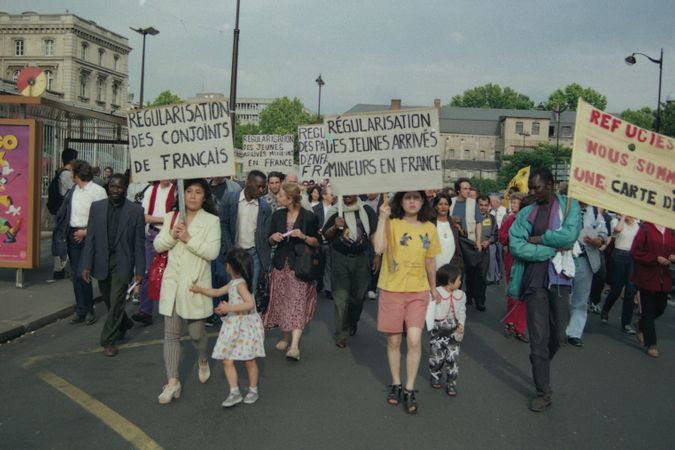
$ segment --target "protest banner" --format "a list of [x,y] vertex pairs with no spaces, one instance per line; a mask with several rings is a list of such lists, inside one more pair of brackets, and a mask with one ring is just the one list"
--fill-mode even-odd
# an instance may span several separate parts
[[5,268],[29,269],[39,266],[40,234],[40,177],[42,149],[40,144],[42,133],[41,125],[34,120],[22,119],[0,119],[0,267]]
[[569,188],[570,196],[586,203],[629,215],[664,226],[671,227],[675,224],[675,139],[639,127],[595,108],[580,99],[578,104]]
[[249,135],[243,136],[242,147],[242,154],[243,170],[247,173],[253,170],[259,170],[266,174],[272,171],[278,171],[283,173],[287,173],[293,169],[293,162],[294,140],[293,135]]
[[441,188],[443,171],[442,160],[442,148],[438,122],[438,113],[436,109],[408,109],[402,110],[328,117],[325,121],[328,145],[327,150],[327,166],[324,178],[329,178],[334,192],[340,195],[349,195],[373,192],[403,191]]
[[300,182],[304,181],[313,180],[318,182],[328,178],[327,173],[328,168],[327,159],[327,151],[329,144],[327,137],[327,128],[323,123],[316,125],[306,125],[298,127],[299,157],[299,164],[298,177]]
[[131,170],[135,182],[145,182],[163,179],[184,179],[234,175],[235,171],[233,142],[227,104],[223,102],[205,102],[203,103],[188,103],[130,111],[127,116],[129,131],[129,149],[131,161]]

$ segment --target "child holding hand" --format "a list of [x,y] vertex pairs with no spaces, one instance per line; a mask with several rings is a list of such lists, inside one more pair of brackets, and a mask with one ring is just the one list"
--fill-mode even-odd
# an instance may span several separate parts
[[[218,289],[204,288],[193,284],[191,291],[213,297],[217,297],[228,294],[229,301],[220,303],[215,309],[215,313],[222,316],[222,326],[211,357],[223,360],[224,370],[230,389],[229,395],[222,404],[223,407],[230,407],[242,402],[249,404],[255,403],[258,398],[258,381],[259,375],[256,358],[265,356],[264,345],[264,330],[262,321],[256,310],[255,300],[249,289],[253,268],[253,262],[251,256],[244,250],[235,248],[229,251],[225,258],[226,271],[231,275],[232,279],[228,284]],[[241,395],[238,384],[238,377],[234,361],[244,361],[248,374],[249,388],[245,398]]]
[[458,372],[457,359],[459,355],[460,345],[464,335],[464,327],[466,316],[466,294],[460,289],[462,273],[458,267],[446,263],[436,273],[437,289],[441,297],[440,301],[431,298],[427,315],[427,327],[430,333],[430,345],[429,368],[431,376],[430,383],[433,389],[441,389],[445,377],[445,392],[451,397],[457,395],[456,384]]

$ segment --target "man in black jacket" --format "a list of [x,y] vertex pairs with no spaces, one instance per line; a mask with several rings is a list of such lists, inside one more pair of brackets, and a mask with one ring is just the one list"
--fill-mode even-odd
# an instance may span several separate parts
[[101,334],[101,344],[104,348],[104,356],[115,356],[118,352],[115,342],[124,338],[125,332],[134,325],[126,314],[124,307],[127,287],[133,278],[134,283],[141,283],[145,269],[144,236],[144,215],[142,206],[126,200],[127,179],[121,174],[114,174],[110,179],[108,186],[109,198],[94,202],[91,207],[88,225],[88,233],[83,254],[82,277],[85,282],[90,283],[92,277],[97,278],[102,298],[108,309],[109,313]]

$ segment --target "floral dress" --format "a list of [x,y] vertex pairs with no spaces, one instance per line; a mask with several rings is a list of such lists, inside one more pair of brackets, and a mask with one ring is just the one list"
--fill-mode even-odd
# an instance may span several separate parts
[[[249,311],[239,312],[232,312],[223,317],[221,329],[211,357],[215,359],[240,360],[251,360],[260,357],[265,357],[264,344],[264,329],[262,321],[255,308]],[[237,290],[237,286],[245,282],[241,277],[231,281],[228,293],[230,306],[245,303]]]

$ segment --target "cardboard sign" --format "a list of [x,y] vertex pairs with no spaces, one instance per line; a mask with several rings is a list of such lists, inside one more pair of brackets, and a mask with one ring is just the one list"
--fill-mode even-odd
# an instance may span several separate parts
[[129,130],[129,148],[134,182],[145,182],[163,179],[183,178],[184,179],[234,175],[235,171],[233,142],[227,104],[223,102],[207,102],[203,103],[188,103],[131,111],[127,115]]
[[373,192],[391,192],[441,188],[443,172],[441,139],[439,130],[438,113],[436,109],[409,109],[403,110],[329,117],[325,121],[327,132],[327,166],[324,178],[329,178],[335,193],[342,195],[349,195]]
[[330,144],[327,138],[327,127],[323,124],[317,125],[298,126],[299,156],[299,167],[298,174],[299,182],[313,180],[319,182],[329,177],[326,174],[328,169],[327,158],[327,151]]
[[294,139],[292,135],[249,135],[243,136],[242,145],[242,154],[243,170],[247,173],[253,170],[259,170],[266,174],[273,171],[278,171],[285,174],[294,169],[293,161]]
[[675,222],[675,139],[639,127],[595,108],[580,99],[578,107],[568,195],[584,202],[671,228]]

